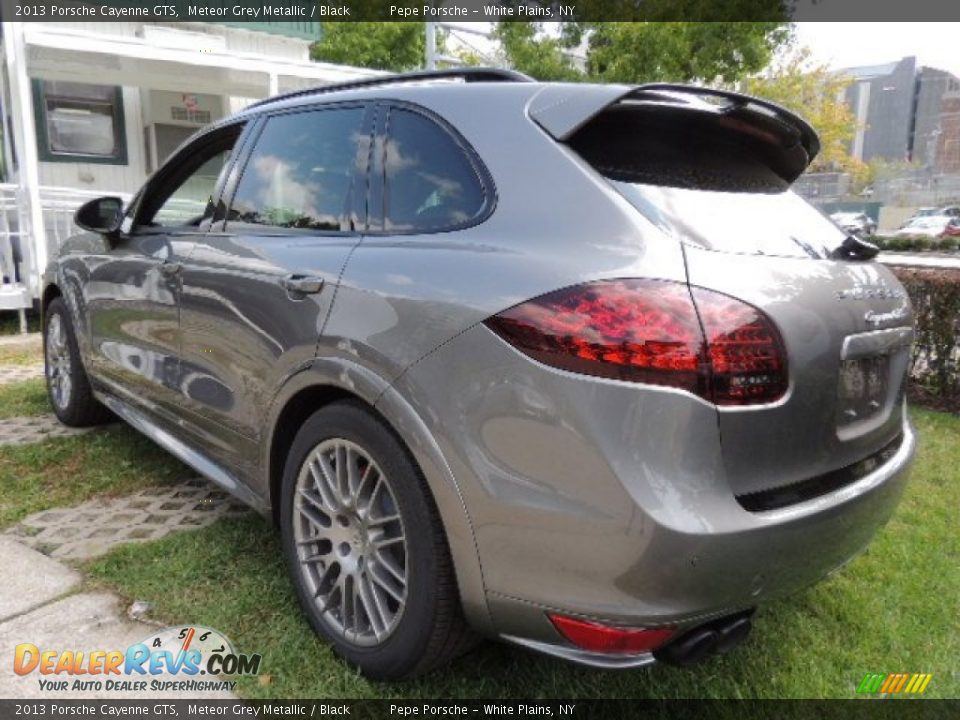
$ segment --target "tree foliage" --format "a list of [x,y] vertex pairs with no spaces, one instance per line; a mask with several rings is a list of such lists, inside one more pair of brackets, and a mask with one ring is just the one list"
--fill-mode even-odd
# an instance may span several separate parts
[[855,179],[861,178],[868,173],[868,167],[850,155],[849,146],[856,132],[856,118],[842,96],[851,80],[829,70],[826,66],[812,63],[808,49],[792,48],[766,74],[747,79],[744,85],[746,92],[775,102],[801,115],[814,127],[820,137],[821,151],[811,167],[812,171],[843,171],[851,173]]
[[319,61],[399,72],[422,68],[425,55],[425,22],[322,22],[322,38],[311,47],[311,58]]
[[[605,82],[636,83],[654,81],[732,83],[767,66],[777,49],[789,41],[793,27],[787,22],[587,22],[566,24],[558,36],[545,34],[543,22],[499,22],[495,31],[510,65],[541,80],[585,80]],[[571,50],[578,46],[585,51],[585,62],[577,63],[571,56]]]

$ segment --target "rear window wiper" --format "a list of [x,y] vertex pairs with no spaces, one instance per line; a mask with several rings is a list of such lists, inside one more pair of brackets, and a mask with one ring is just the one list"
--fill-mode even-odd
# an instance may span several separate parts
[[847,236],[839,246],[832,251],[830,255],[832,259],[845,260],[870,260],[877,256],[879,252],[879,247],[874,244],[857,237],[851,234]]

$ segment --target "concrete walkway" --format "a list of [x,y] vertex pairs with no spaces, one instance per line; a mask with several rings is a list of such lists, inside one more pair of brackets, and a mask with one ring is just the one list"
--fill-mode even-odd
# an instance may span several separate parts
[[44,377],[44,363],[40,363],[25,365],[8,365],[0,366],[0,385],[27,381]]
[[42,345],[42,335],[38,332],[33,333],[21,334],[16,334],[0,336],[0,347],[7,346],[18,346],[22,345],[26,348],[33,347],[39,349]]
[[0,446],[29,444],[43,441],[53,438],[68,437],[88,433],[97,428],[71,428],[61,424],[53,414],[36,416],[4,418],[0,419]]
[[[44,676],[35,671],[23,677],[15,674],[12,659],[14,648],[21,643],[33,643],[41,651],[83,650],[86,654],[93,651],[124,650],[151,637],[159,627],[129,618],[124,611],[120,599],[104,592],[80,592],[81,577],[79,573],[9,538],[0,537],[0,553],[5,571],[4,581],[0,585],[0,647],[7,656],[0,666],[0,698],[21,699],[158,698],[177,699],[198,698],[211,699],[234,698],[235,694],[228,692],[173,693],[150,690],[135,693],[112,691],[53,691],[40,688],[39,680],[66,680],[69,687],[75,679],[111,679],[87,675],[73,676],[64,673]],[[161,680],[184,680],[183,676],[157,675],[150,678]],[[136,679],[122,675],[110,676],[116,680]]]
[[197,478],[172,485],[146,488],[131,495],[115,498],[92,500],[73,507],[45,510],[25,518],[5,534],[54,558],[85,560],[103,555],[119,545],[156,540],[177,532],[205,527],[224,517],[233,517],[251,512],[248,508],[204,480]]

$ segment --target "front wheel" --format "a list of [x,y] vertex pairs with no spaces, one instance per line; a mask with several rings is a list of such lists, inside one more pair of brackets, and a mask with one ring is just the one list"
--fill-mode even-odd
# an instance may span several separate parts
[[57,417],[63,424],[74,427],[83,427],[100,424],[110,420],[112,414],[96,400],[81,360],[76,337],[67,307],[63,299],[58,297],[49,304],[44,315],[44,342],[45,376],[49,400]]
[[439,516],[423,479],[394,432],[359,402],[335,402],[311,416],[298,433],[285,465],[280,513],[284,548],[299,600],[314,630],[331,643],[338,654],[370,678],[388,680],[414,676],[447,662],[469,646],[471,636],[462,617],[453,568]]

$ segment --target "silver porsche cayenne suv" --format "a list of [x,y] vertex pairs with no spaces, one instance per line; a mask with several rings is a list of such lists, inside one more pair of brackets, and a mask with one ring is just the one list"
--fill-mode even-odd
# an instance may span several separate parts
[[788,188],[818,153],[818,138],[805,121],[777,106],[741,95],[686,86],[541,84],[513,72],[477,69],[396,76],[304,91],[263,101],[202,131],[172,155],[129,203],[104,197],[79,208],[75,221],[85,232],[67,241],[44,275],[45,352],[50,399],[64,424],[87,425],[119,417],[277,523],[293,584],[310,624],[345,660],[374,679],[404,678],[441,665],[486,635],[594,667],[636,667],[655,661],[688,664],[743,641],[757,605],[823,578],[862,550],[895,509],[916,444],[903,399],[913,314],[903,289],[868,244],[843,232]]

